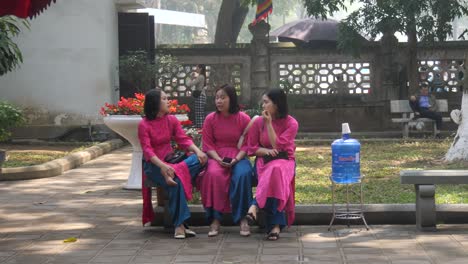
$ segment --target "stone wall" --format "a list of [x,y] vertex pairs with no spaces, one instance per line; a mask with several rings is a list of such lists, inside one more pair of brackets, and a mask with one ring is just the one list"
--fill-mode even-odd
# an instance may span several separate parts
[[[242,103],[254,108],[258,102],[262,93],[269,87],[282,87],[290,92],[289,99],[291,112],[300,122],[302,132],[324,132],[339,131],[341,122],[350,122],[355,131],[373,131],[400,130],[399,124],[392,124],[389,106],[390,100],[407,98],[407,81],[405,75],[406,43],[398,43],[393,47],[376,42],[368,43],[358,59],[337,51],[335,47],[297,47],[291,43],[272,43],[265,45],[263,33],[254,37],[251,44],[242,44],[227,48],[216,48],[212,45],[160,46],[158,51],[173,54],[187,67],[191,67],[200,62],[208,65],[237,64],[241,70],[239,91]],[[420,68],[420,83],[427,83],[435,92],[438,88],[437,97],[449,100],[449,111],[460,107],[461,99],[459,76],[459,64],[468,48],[468,41],[456,41],[458,42],[437,43],[431,46],[420,45],[418,53]],[[214,110],[213,98],[208,98],[208,111]],[[192,98],[181,96],[180,100],[190,103]],[[221,82],[208,84],[211,90]],[[449,130],[455,129],[454,124],[444,127]],[[436,74],[440,74],[439,84],[435,78]],[[229,80],[229,71],[225,80]]]

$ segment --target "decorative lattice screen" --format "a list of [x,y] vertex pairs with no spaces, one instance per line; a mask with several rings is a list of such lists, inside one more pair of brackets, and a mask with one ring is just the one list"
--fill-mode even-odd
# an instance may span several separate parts
[[[242,82],[241,77],[241,71],[242,67],[241,64],[227,64],[225,65],[206,65],[207,84],[207,88],[211,90],[225,83],[228,83],[234,86],[240,95]],[[176,70],[174,70],[172,78],[168,78],[164,80],[159,80],[157,87],[165,91],[169,96],[176,97],[191,96],[190,87],[187,87],[186,82],[192,72],[195,72],[196,65],[184,65]]]
[[366,62],[355,62],[353,63],[306,63],[302,64],[290,63],[282,63],[278,64],[279,82],[280,87],[288,89],[290,93],[299,94],[329,94],[336,93],[359,94],[366,94],[370,93],[371,86],[370,63]]
[[462,84],[461,80],[463,79],[463,60],[461,59],[459,60],[422,60],[418,62],[419,66],[419,85],[425,84],[429,86],[430,91],[437,92],[458,92]]

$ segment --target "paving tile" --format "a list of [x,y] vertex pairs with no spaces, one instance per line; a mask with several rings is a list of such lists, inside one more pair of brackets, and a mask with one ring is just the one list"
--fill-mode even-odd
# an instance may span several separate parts
[[262,251],[262,254],[265,255],[298,255],[299,253],[298,247],[292,248],[273,247],[267,248],[264,247]]
[[45,263],[52,258],[50,257],[52,256],[34,255],[19,255],[9,259],[5,262],[3,263],[8,264],[40,264]]
[[301,259],[302,258],[298,255],[266,255],[264,254],[260,256],[260,261],[263,262],[268,263],[276,261],[280,261],[284,263],[288,261],[300,261]]
[[257,255],[245,255],[239,254],[241,255],[234,255],[236,256],[230,255],[222,255],[218,257],[218,259],[217,263],[226,263],[224,264],[231,263],[255,263],[257,258]]
[[317,262],[315,261],[324,262],[333,262],[338,263],[343,262],[342,259],[342,258],[339,252],[335,252],[334,254],[311,254],[307,252],[308,253],[304,253],[303,261],[304,259],[304,261]]
[[112,264],[119,263],[127,263],[134,257],[132,256],[98,256],[96,257],[89,262],[94,263],[114,263]]
[[197,256],[189,255],[178,255],[175,260],[175,263],[207,263],[212,262],[215,258],[217,256],[213,255],[195,255]]
[[94,257],[90,256],[86,257],[87,256],[76,256],[72,257],[64,256],[55,256],[52,258],[46,263],[49,264],[76,264],[87,263]]
[[138,256],[134,258],[130,263],[137,264],[166,264],[171,262],[174,257],[172,256]]
[[302,242],[303,247],[306,248],[317,248],[315,249],[330,248],[337,249],[339,246],[337,242]]

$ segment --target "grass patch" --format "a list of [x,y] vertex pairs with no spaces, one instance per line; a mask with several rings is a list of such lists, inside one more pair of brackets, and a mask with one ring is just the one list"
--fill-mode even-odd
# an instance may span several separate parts
[[[462,162],[448,164],[441,161],[450,146],[451,141],[446,141],[409,142],[373,142],[361,144],[361,174],[365,175],[364,186],[364,203],[414,203],[415,193],[413,185],[404,185],[400,184],[399,174],[400,170],[409,169],[464,169],[468,168],[468,163]],[[309,147],[298,148],[297,154],[296,202],[304,204],[331,204],[331,197],[330,182],[328,178],[331,173],[331,149],[329,144]],[[437,185],[436,203],[468,203],[468,185]]]
[[56,159],[61,158],[71,153],[81,151],[93,145],[93,143],[83,143],[83,146],[71,146],[67,148],[65,147],[61,150],[48,150],[46,146],[38,150],[15,150],[13,145],[13,149],[8,150],[8,159],[2,166],[3,168],[7,168],[29,166],[38,165]]

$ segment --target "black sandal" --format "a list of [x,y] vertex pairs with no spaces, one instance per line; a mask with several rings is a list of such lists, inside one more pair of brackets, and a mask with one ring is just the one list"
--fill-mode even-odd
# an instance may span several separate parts
[[269,233],[267,237],[267,240],[274,241],[278,240],[279,238],[279,233],[275,233],[277,232],[273,233]]
[[245,217],[245,218],[247,221],[249,226],[252,226],[258,223],[257,222],[255,215],[252,213],[248,213]]

